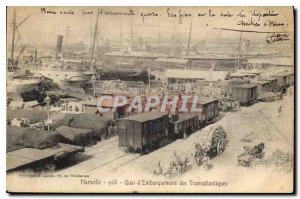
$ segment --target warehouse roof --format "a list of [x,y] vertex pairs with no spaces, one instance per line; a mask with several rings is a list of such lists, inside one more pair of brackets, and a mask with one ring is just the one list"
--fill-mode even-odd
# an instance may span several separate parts
[[111,52],[109,53],[105,53],[104,56],[121,57],[133,57],[148,58],[152,58],[163,57],[168,56],[164,54],[160,54],[145,52],[126,52],[128,53],[124,52]]
[[258,87],[256,85],[252,84],[243,84],[239,85],[233,86],[233,88],[249,88]]
[[167,78],[190,79],[202,79],[208,81],[216,81],[223,80],[227,77],[228,73],[227,71],[213,71],[195,70],[186,70],[172,69],[168,69],[165,71],[165,75]]
[[274,75],[271,76],[275,77],[281,77],[293,75],[295,73],[289,72],[284,72],[282,73],[281,73]]
[[294,66],[294,58],[292,57],[276,57],[278,58],[273,58],[272,63],[272,64],[276,65],[289,66]]
[[158,62],[162,62],[175,63],[182,64],[186,64],[190,61],[187,59],[182,59],[168,58],[157,58],[156,61]]
[[249,82],[252,84],[261,84],[261,85],[270,83],[270,81],[266,80],[254,80]]
[[[215,55],[210,54],[208,55],[202,55],[188,56],[184,57],[185,59],[194,60],[236,60],[236,58],[235,57],[231,57],[226,55],[219,55],[213,54]],[[244,60],[246,59],[240,58],[240,60]]]
[[164,113],[156,111],[149,111],[151,112],[146,112],[137,114],[129,117],[123,118],[123,120],[130,120],[139,122],[143,122],[157,119],[169,114],[165,113]]
[[269,81],[277,81],[277,79],[273,77],[270,77],[266,78],[262,79],[262,80]]

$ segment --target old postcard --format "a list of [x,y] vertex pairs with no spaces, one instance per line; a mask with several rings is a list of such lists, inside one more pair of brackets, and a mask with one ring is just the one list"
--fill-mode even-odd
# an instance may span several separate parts
[[7,7],[7,71],[6,94],[7,98],[6,165],[8,192],[87,193],[294,193],[294,14],[294,7],[57,7],[41,7]]

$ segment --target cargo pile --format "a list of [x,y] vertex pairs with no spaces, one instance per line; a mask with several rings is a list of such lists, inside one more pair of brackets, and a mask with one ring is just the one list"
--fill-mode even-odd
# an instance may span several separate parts
[[289,154],[290,153],[285,153],[281,150],[280,149],[276,149],[276,151],[272,153],[272,156],[267,160],[269,163],[269,164],[274,166],[280,169],[287,169],[291,168],[292,170],[294,160],[293,155]]
[[32,124],[33,123],[41,122],[47,119],[47,113],[46,111],[36,110],[29,110],[31,111],[23,110],[16,110],[8,109],[7,112],[7,120],[10,121],[14,119],[15,118],[28,118]]
[[8,126],[7,129],[7,152],[9,152],[24,148],[44,149],[47,148],[52,147],[58,144],[59,140],[59,134],[51,131],[39,131],[34,129],[28,128],[21,128],[12,126]]
[[61,126],[57,128],[56,127],[55,132],[59,133],[60,137],[60,142],[62,143],[75,145],[80,146],[84,146],[82,147],[89,146],[95,144],[93,133],[93,131],[92,130],[88,130],[76,128],[74,128],[66,126]]
[[111,120],[102,117],[98,115],[86,114],[69,114],[71,115],[67,115],[62,119],[57,121],[55,125],[56,127],[65,126],[93,131],[94,138],[100,140],[101,140],[103,136],[105,136],[108,126],[111,125]]

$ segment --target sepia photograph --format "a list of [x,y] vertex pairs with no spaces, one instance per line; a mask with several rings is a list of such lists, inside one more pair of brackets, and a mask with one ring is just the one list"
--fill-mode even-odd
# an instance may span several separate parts
[[295,102],[294,7],[255,7],[145,6],[6,6],[6,13],[6,74],[6,190],[10,193],[295,193],[295,176]]

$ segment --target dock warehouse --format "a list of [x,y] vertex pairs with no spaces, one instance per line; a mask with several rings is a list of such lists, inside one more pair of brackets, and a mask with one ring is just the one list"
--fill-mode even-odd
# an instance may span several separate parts
[[171,58],[158,58],[154,61],[156,61],[157,67],[158,68],[175,69],[182,69],[191,68],[191,61],[187,59]]
[[167,81],[169,84],[176,83],[194,83],[198,80],[211,81],[218,81],[225,80],[227,77],[229,73],[226,71],[213,71],[193,70],[187,70],[171,69],[167,69],[165,72],[165,74]]
[[163,55],[154,54],[147,52],[111,52],[109,53],[105,53],[103,57],[105,67],[106,66],[118,65],[118,63],[131,63],[132,67],[137,66],[139,66],[139,68],[143,68],[147,69],[149,65],[150,66],[153,65],[153,64],[158,57]]
[[211,67],[212,62],[214,64],[216,69],[219,70],[233,71],[236,63],[239,62],[241,67],[244,66],[246,66],[247,62],[247,60],[243,58],[236,59],[238,58],[234,57],[231,57],[227,55],[220,55],[213,54],[209,54],[201,56],[197,55],[193,56],[187,56],[183,58],[191,61],[191,67],[194,68],[200,68],[205,70],[209,70]]

